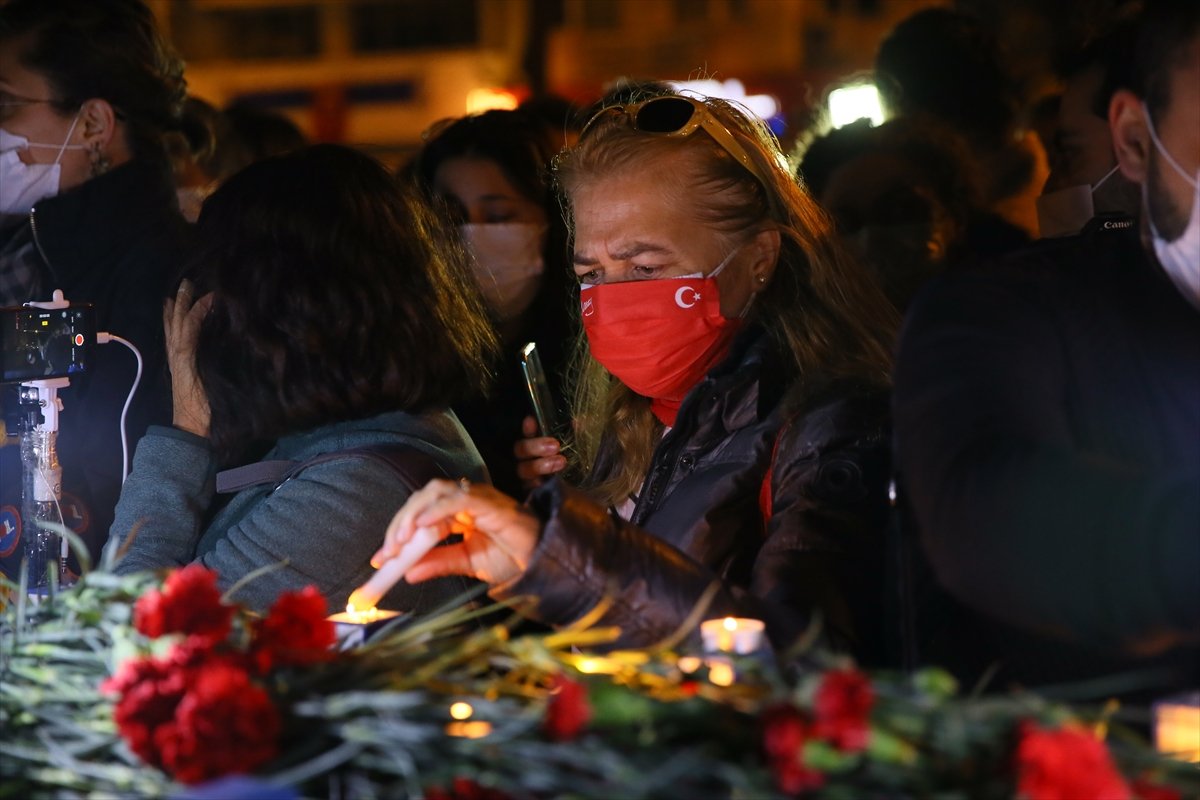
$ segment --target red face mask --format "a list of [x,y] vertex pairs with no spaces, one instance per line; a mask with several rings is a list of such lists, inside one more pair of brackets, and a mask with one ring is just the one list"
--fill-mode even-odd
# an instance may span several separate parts
[[662,279],[584,286],[581,291],[583,324],[593,357],[634,392],[650,398],[653,412],[665,425],[674,426],[680,404],[688,392],[726,355],[732,338],[741,327],[742,320],[722,317],[716,276],[721,266],[707,277]]

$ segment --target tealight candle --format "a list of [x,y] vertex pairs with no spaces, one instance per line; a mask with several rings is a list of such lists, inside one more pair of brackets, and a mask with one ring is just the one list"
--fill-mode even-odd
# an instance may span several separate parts
[[360,645],[365,641],[368,627],[377,623],[381,623],[399,616],[400,612],[387,610],[382,610],[372,607],[361,609],[357,608],[352,604],[348,604],[346,611],[331,615],[327,619],[335,624],[335,631],[339,649],[343,650]]
[[764,622],[756,619],[726,617],[721,619],[708,620],[701,623],[701,632],[705,651],[710,652],[730,652],[742,655],[753,653],[760,648],[765,628]]
[[1200,763],[1200,691],[1168,698],[1154,705],[1156,749],[1161,753],[1180,760]]
[[445,732],[451,736],[473,739],[483,738],[491,733],[492,727],[490,722],[479,720],[470,720],[466,721],[457,721],[448,723],[445,727]]

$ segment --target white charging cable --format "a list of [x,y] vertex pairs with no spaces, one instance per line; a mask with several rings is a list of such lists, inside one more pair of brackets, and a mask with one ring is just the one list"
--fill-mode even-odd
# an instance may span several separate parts
[[130,467],[128,436],[126,425],[127,414],[133,398],[141,379],[143,371],[143,358],[138,348],[129,341],[120,336],[106,332],[98,332],[97,337],[97,344],[107,344],[111,342],[120,343],[132,351],[136,359],[137,368],[134,380],[123,407],[120,419],[120,429],[122,448],[122,484],[126,480]]

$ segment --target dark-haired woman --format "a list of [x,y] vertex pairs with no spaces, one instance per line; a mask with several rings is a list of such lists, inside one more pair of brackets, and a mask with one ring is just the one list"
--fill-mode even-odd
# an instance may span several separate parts
[[[13,0],[0,6],[0,307],[50,299],[54,289],[62,289],[68,301],[94,303],[99,329],[126,338],[140,349],[145,361],[144,376],[128,412],[129,442],[136,442],[150,422],[170,419],[166,379],[160,309],[169,273],[179,262],[186,226],[177,209],[164,140],[178,124],[185,88],[182,65],[156,31],[153,15],[139,0]],[[63,391],[59,455],[63,468],[62,514],[96,555],[108,532],[122,479],[121,414],[137,370],[133,355],[114,345],[94,349],[90,368]],[[15,447],[0,448],[0,506],[20,507],[21,468]],[[22,554],[17,523],[0,541],[0,570],[14,576]]]
[[[227,181],[206,202],[198,222],[197,249],[176,299],[167,305],[165,321],[174,400],[173,427],[152,428],[139,445],[133,472],[122,492],[112,536],[133,539],[119,569],[123,572],[196,562],[215,570],[226,587],[260,567],[280,566],[245,585],[238,599],[254,607],[266,607],[282,591],[315,583],[335,609],[370,576],[369,558],[408,483],[394,465],[362,453],[386,446],[408,448],[430,457],[444,476],[486,480],[482,460],[448,407],[480,382],[494,337],[476,295],[457,290],[469,278],[465,257],[422,204],[403,192],[377,162],[345,147],[319,146],[253,164]],[[213,471],[258,460],[295,462],[286,479],[247,485],[206,523],[214,502]],[[384,599],[388,607],[422,611],[462,590],[462,580],[426,587],[402,586]]]
[[[557,200],[548,183],[550,162],[555,152],[544,124],[523,112],[496,110],[455,120],[432,136],[406,170],[427,198],[448,210],[472,255],[476,280],[502,340],[501,356],[489,391],[455,408],[486,461],[495,486],[513,495],[524,492],[513,451],[514,442],[534,432],[521,427],[532,412],[518,353],[524,345],[534,341],[546,370],[551,397],[561,404],[569,350],[576,337],[566,258],[566,232]],[[553,439],[543,440],[554,451],[543,455],[556,464],[566,464]]]

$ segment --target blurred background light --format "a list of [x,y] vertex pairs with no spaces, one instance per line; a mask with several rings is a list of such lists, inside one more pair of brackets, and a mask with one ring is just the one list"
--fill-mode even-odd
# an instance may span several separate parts
[[490,88],[477,88],[469,91],[466,100],[466,114],[473,114],[481,113],[490,110],[512,110],[518,108],[519,100],[514,93],[504,89]]
[[870,119],[873,126],[877,126],[883,124],[884,116],[878,92],[874,84],[865,83],[857,85],[847,86],[832,90],[829,94],[828,104],[831,126],[835,128],[840,128],[863,118]]
[[671,81],[667,83],[678,91],[686,91],[709,97],[733,101],[745,107],[761,119],[769,120],[779,115],[780,109],[779,101],[775,97],[765,94],[748,95],[742,82],[736,79],[729,79],[724,81],[709,80]]

